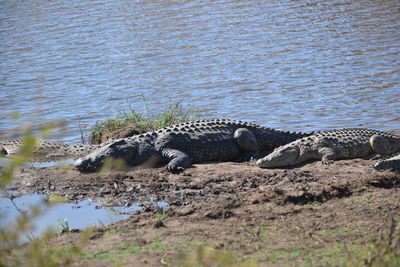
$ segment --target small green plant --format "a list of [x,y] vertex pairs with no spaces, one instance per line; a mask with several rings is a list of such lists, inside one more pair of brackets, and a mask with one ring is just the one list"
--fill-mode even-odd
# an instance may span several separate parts
[[156,228],[165,227],[164,220],[167,216],[164,211],[164,209],[156,204],[154,204],[156,209],[156,221],[155,226]]
[[154,238],[151,242],[151,248],[157,250],[164,250],[166,249],[166,245],[163,243],[162,242],[163,238],[161,237],[157,238]]
[[70,231],[70,229],[68,221],[65,217],[64,219],[57,220],[58,226],[59,224],[60,232],[61,233],[65,233]]

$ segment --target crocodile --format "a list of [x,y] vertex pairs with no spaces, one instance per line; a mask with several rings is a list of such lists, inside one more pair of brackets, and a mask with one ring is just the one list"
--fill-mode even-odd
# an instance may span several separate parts
[[[48,158],[63,157],[78,158],[88,154],[96,149],[100,147],[100,145],[70,145],[62,143],[49,141],[39,140],[32,154],[32,157],[37,158]],[[9,140],[5,141],[0,141],[0,155],[11,155],[16,154],[20,152],[24,144],[23,140]]]
[[332,130],[317,132],[307,137],[302,138],[285,145],[277,148],[270,154],[265,157],[258,160],[255,164],[262,168],[271,168],[295,165],[314,159],[321,159],[323,164],[328,164],[337,159],[348,159],[364,157],[375,153],[381,155],[390,155],[400,151],[400,136],[376,130],[351,128],[352,129]]
[[210,120],[192,121],[169,126],[152,132],[115,140],[97,149],[88,155],[77,160],[75,166],[82,172],[93,172],[99,170],[104,164],[107,158],[122,160],[126,166],[154,165],[160,162],[167,163],[166,169],[172,172],[182,171],[193,163],[208,161],[218,161],[247,160],[255,156],[261,151],[270,150],[311,134],[280,131],[250,123],[225,119]]
[[397,172],[400,172],[400,154],[397,155],[387,159],[381,160],[374,164],[373,167],[374,169],[378,171],[389,170]]

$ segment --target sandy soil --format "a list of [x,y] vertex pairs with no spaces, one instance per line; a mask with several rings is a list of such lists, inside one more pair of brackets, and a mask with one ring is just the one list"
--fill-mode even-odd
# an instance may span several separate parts
[[[93,232],[87,242],[80,243],[84,236],[82,232],[69,232],[55,238],[49,246],[56,247],[66,247],[81,244],[82,254],[76,265],[86,264],[98,266],[108,266],[112,263],[134,266],[157,266],[174,265],[185,260],[206,263],[207,257],[214,261],[221,257],[228,261],[232,256],[234,262],[256,263],[261,266],[309,264],[317,265],[340,264],[342,260],[350,258],[352,251],[366,246],[379,237],[380,230],[386,227],[392,217],[398,222],[400,218],[400,174],[388,172],[377,173],[370,166],[374,161],[364,159],[338,161],[331,165],[324,165],[316,161],[291,169],[261,169],[255,166],[255,162],[241,163],[212,163],[198,164],[179,174],[171,174],[162,168],[127,170],[83,175],[73,168],[50,167],[46,168],[26,168],[20,171],[10,189],[28,193],[60,194],[72,201],[89,199],[100,202],[105,206],[128,206],[134,202],[146,200],[165,200],[170,204],[162,211],[149,204],[142,211],[133,215],[127,220],[108,226],[100,227]],[[219,255],[219,250],[229,254]]]

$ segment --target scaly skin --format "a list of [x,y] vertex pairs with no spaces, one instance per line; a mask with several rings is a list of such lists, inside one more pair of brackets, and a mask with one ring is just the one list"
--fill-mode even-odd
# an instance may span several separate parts
[[[33,157],[63,157],[78,158],[88,154],[94,150],[100,147],[99,145],[69,145],[61,143],[56,142],[44,141],[39,141],[37,146],[33,152]],[[0,141],[0,155],[9,155],[16,154],[20,151],[23,146],[23,141],[17,140],[11,141]]]
[[349,159],[367,156],[374,153],[382,155],[390,155],[400,151],[400,137],[395,135],[379,131],[367,129],[345,129],[341,130],[334,130],[318,132],[306,137],[300,139],[276,149],[272,153],[257,161],[257,166],[264,168],[270,168],[290,166],[299,164],[309,160],[321,160],[325,164],[330,163],[337,159]]
[[213,120],[193,121],[179,124],[163,128],[159,130],[136,136],[116,140],[105,145],[86,156],[80,159],[75,163],[78,169],[83,172],[92,172],[101,168],[104,164],[107,158],[120,159],[128,166],[149,165],[150,160],[154,166],[158,161],[168,162],[166,168],[170,171],[180,171],[187,167],[192,163],[207,161],[216,161],[245,160],[255,155],[260,151],[269,150],[310,134],[284,132],[244,122],[222,119]]
[[397,172],[400,172],[400,154],[397,155],[392,157],[384,160],[379,161],[373,165],[373,168],[378,171],[389,170]]

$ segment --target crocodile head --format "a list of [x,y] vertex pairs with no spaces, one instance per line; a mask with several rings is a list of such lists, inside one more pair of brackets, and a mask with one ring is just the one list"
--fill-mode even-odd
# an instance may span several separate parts
[[75,164],[79,171],[84,172],[94,172],[101,169],[102,167],[114,167],[118,164],[118,167],[122,167],[126,165],[131,165],[132,161],[136,159],[137,153],[137,147],[135,143],[128,143],[125,139],[121,139],[113,142],[109,144],[103,146],[84,157],[77,160]]
[[296,146],[284,146],[282,147],[276,148],[272,153],[263,158],[258,160],[256,164],[260,167],[263,168],[267,168],[282,167],[286,166],[293,165],[300,163],[299,160],[300,152],[300,148]]

